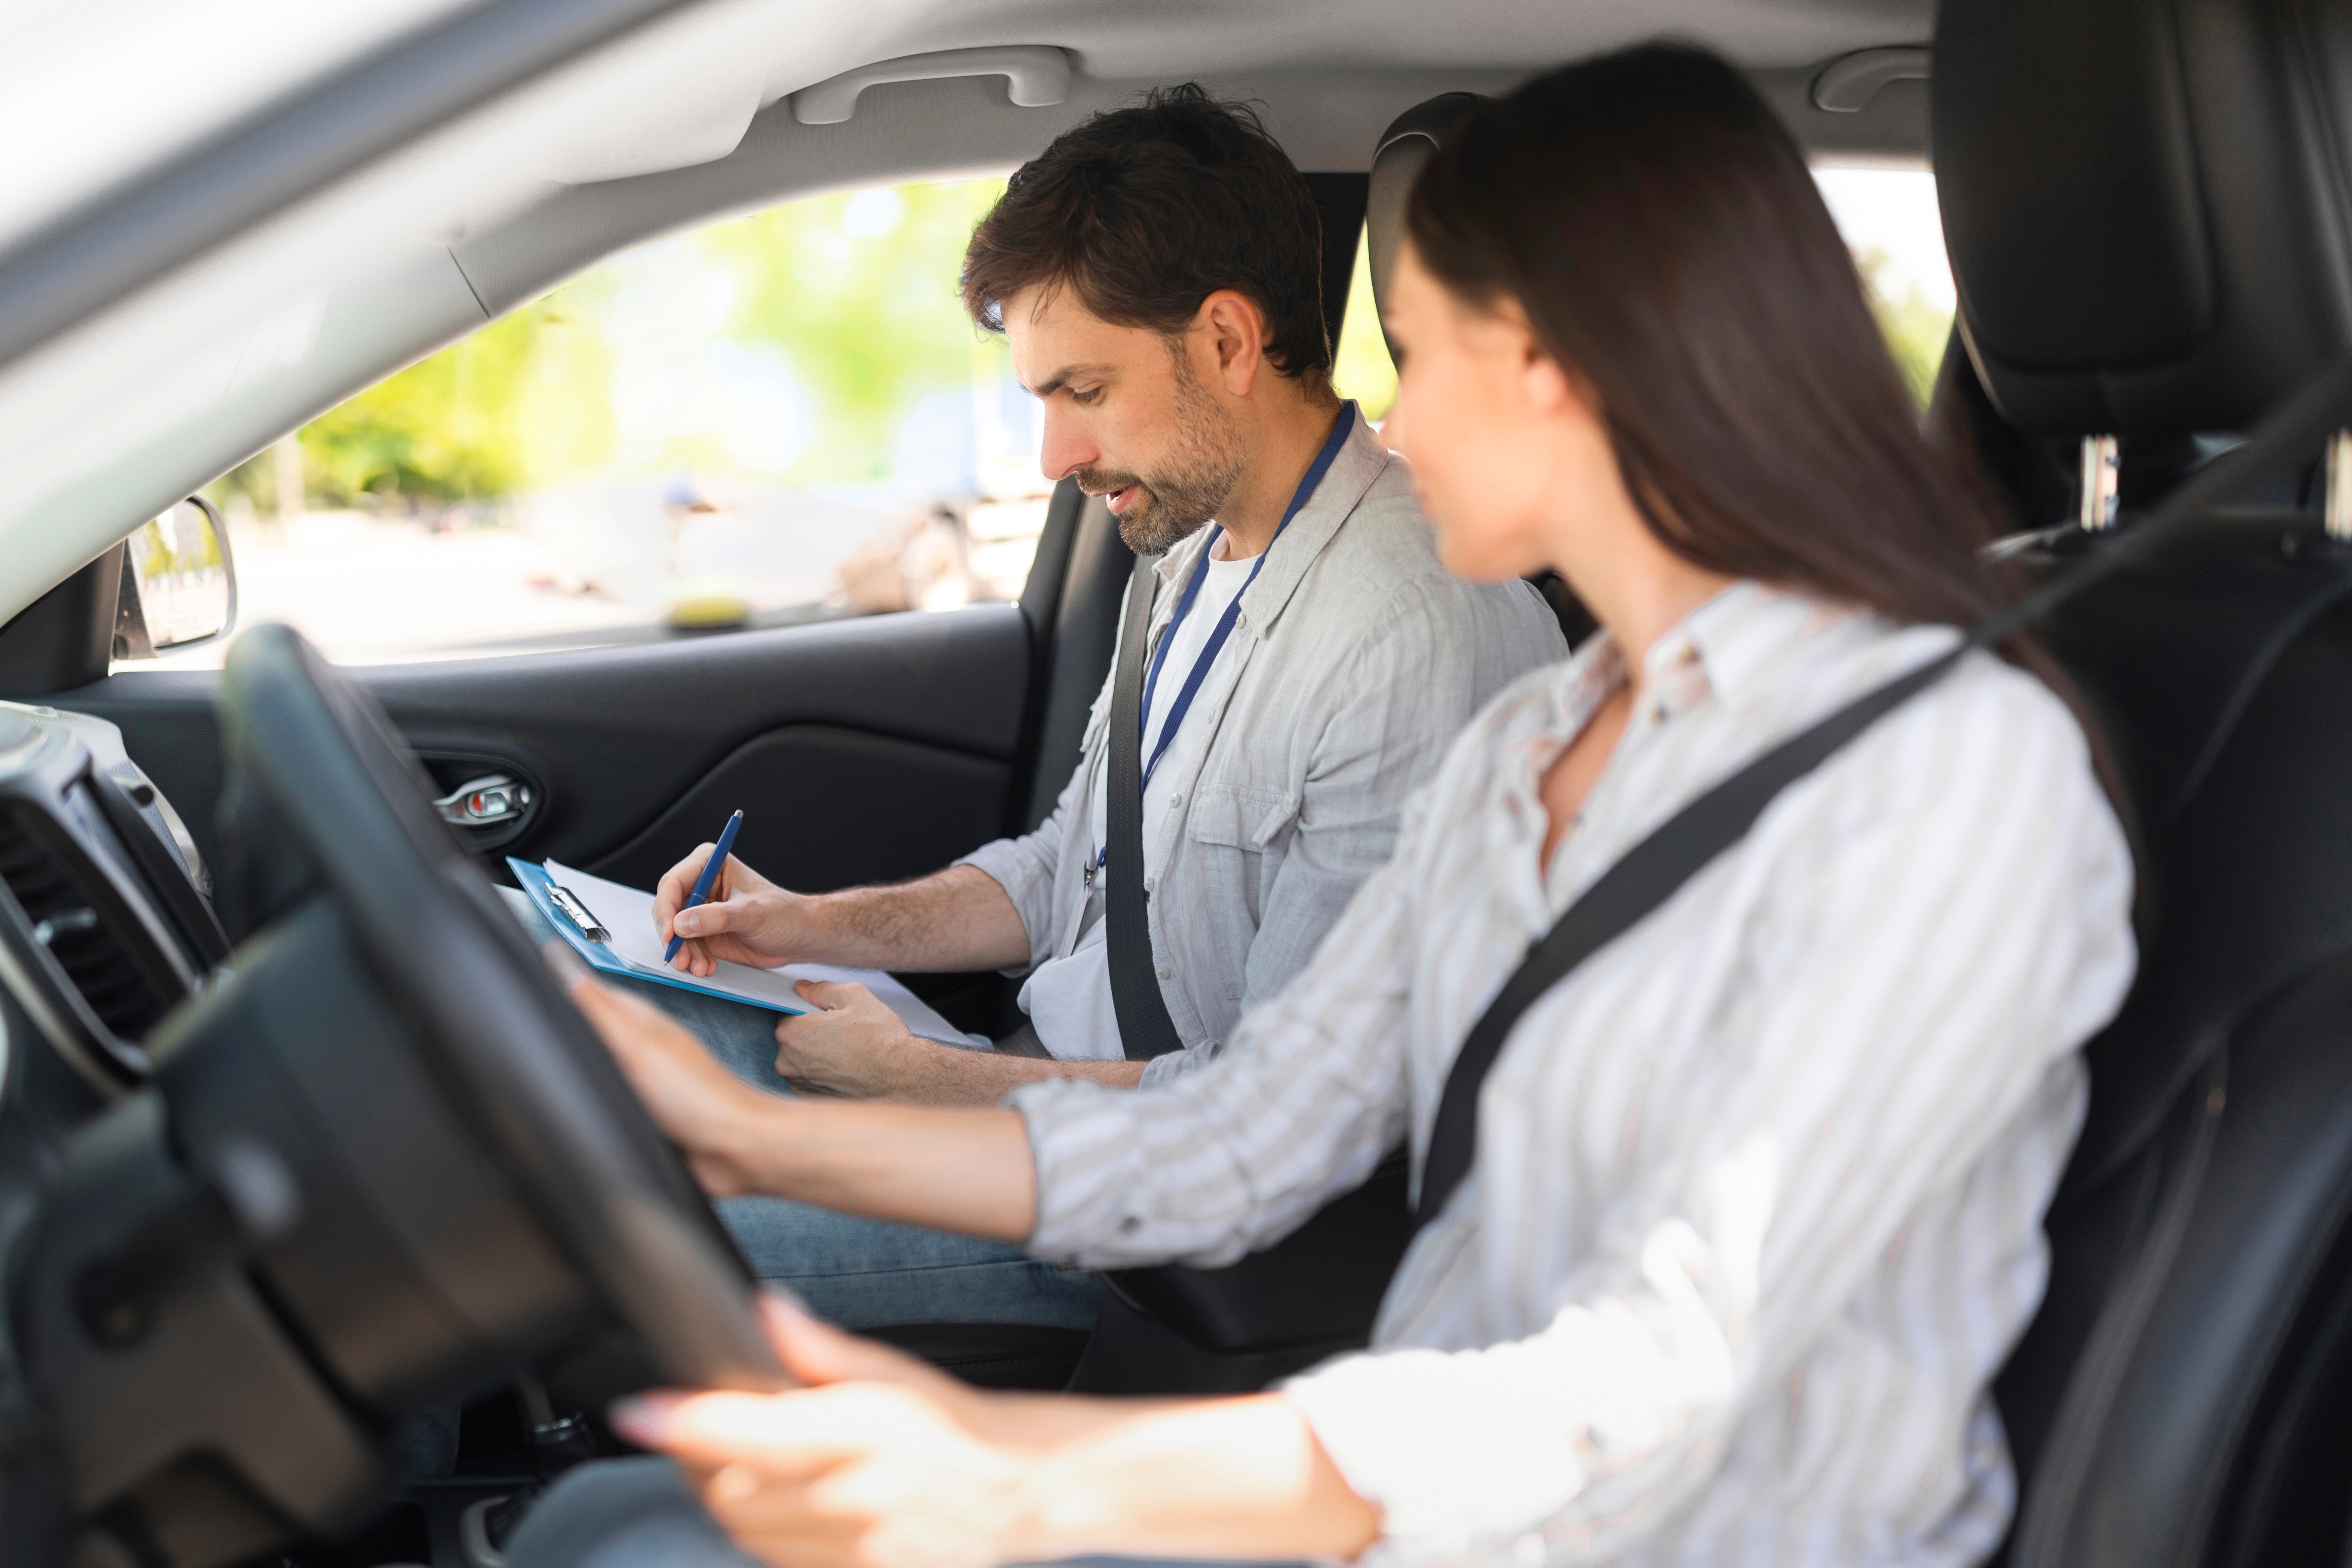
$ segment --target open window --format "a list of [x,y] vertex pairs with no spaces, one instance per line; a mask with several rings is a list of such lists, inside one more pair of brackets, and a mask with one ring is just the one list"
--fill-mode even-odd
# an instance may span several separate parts
[[[1045,518],[1048,489],[1036,467],[1041,422],[1000,341],[967,321],[955,289],[962,247],[1002,181],[880,186],[797,201],[632,247],[320,416],[211,487],[239,561],[244,620],[293,623],[339,663],[367,663],[582,648],[1018,597]],[[217,663],[217,647],[164,662]]]

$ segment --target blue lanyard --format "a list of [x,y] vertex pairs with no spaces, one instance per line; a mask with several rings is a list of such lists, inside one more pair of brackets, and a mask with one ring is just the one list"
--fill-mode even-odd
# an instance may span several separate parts
[[[1344,401],[1329,436],[1302,479],[1266,549],[1261,552],[1241,592],[1228,604],[1180,689],[1141,772],[1141,783],[1146,788],[1182,722],[1199,689],[1237,622],[1242,601],[1270,554],[1275,541],[1314,495],[1355,425],[1356,404]],[[1142,706],[1142,717],[1148,722],[1158,681],[1179,627],[1196,601],[1223,528],[1214,526],[1153,657]],[[1097,853],[1096,869],[1107,863],[1107,844]]]

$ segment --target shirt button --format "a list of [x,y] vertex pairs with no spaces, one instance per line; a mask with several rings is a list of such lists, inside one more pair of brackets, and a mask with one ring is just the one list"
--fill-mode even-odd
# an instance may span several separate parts
[[1145,890],[1149,893],[1154,891],[1156,887],[1156,879],[1148,875],[1143,883]]
[[1166,965],[1158,966],[1157,973],[1158,977],[1163,981],[1172,979],[1172,969]]
[[1182,796],[1180,791],[1171,795],[1170,798],[1170,805],[1171,809],[1181,806]]
[[1237,613],[1235,623],[1237,627],[1246,626],[1246,612]]

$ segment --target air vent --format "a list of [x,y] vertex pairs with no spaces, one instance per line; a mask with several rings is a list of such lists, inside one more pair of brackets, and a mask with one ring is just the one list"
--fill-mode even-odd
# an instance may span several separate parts
[[159,986],[132,954],[137,937],[124,931],[115,898],[90,887],[88,877],[43,840],[48,836],[29,830],[17,812],[0,813],[0,876],[22,910],[36,941],[46,948],[100,1023],[119,1039],[135,1043],[143,1037],[176,998],[169,989]]

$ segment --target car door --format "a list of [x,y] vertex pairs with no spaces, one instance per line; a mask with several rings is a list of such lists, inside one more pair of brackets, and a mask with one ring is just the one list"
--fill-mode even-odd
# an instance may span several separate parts
[[[557,859],[613,879],[646,887],[741,807],[746,818],[736,853],[790,887],[812,891],[922,874],[998,836],[1041,821],[1075,763],[1086,710],[1107,668],[1119,595],[1131,561],[1105,510],[1066,483],[1056,492],[1022,600],[556,654],[361,668],[352,677],[380,702],[444,794],[473,779],[503,774],[529,790],[529,802],[510,818],[460,827],[501,880],[505,857]],[[215,821],[224,783],[213,671],[124,671],[39,699],[118,723],[132,757],[178,808],[208,859],[219,864],[222,847]],[[987,984],[968,988],[967,1027],[992,1026],[999,998]]]

